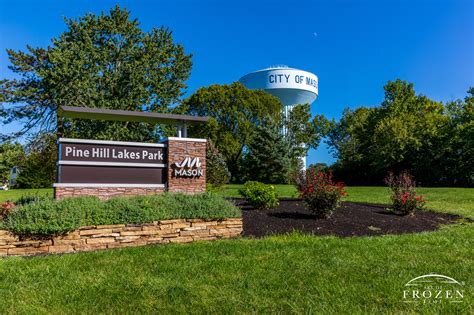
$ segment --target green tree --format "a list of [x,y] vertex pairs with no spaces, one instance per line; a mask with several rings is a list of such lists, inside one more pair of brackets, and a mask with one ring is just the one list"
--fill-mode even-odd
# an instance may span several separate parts
[[284,123],[286,130],[286,139],[288,142],[290,149],[289,155],[293,159],[297,159],[306,156],[309,149],[317,149],[323,136],[326,135],[330,128],[330,122],[322,115],[317,115],[311,118],[310,105],[308,104],[301,104],[293,107],[289,115],[289,119]]
[[[444,107],[442,103],[433,101],[422,95],[415,96],[413,84],[398,80],[385,85],[385,100],[377,110],[374,118],[375,122],[371,127],[372,135],[371,151],[373,155],[372,164],[377,170],[383,170],[391,167],[397,172],[412,168],[412,174],[416,175],[415,161],[422,161],[430,152],[434,152],[438,149],[436,143],[447,120],[443,115]],[[420,166],[424,164],[424,160]]]
[[303,165],[301,158],[306,157],[309,149],[317,149],[321,140],[330,130],[330,122],[322,115],[317,115],[312,117],[309,104],[301,104],[293,107],[289,115],[288,120],[284,121],[285,139],[288,145],[288,155],[290,159],[290,181],[294,178],[293,174],[297,174],[302,169]]
[[322,172],[328,169],[328,165],[325,163],[313,163],[315,164],[310,164],[308,167],[308,169],[312,168],[313,169],[317,172]]
[[10,171],[12,167],[21,165],[24,159],[24,153],[22,145],[19,143],[7,143],[0,144],[0,184],[4,184],[9,182],[10,177]]
[[[182,46],[173,42],[172,32],[164,27],[154,28],[147,32],[140,30],[138,19],[131,19],[129,12],[117,6],[108,12],[100,15],[88,14],[77,19],[65,19],[67,30],[57,38],[53,38],[51,46],[44,48],[35,48],[27,46],[27,52],[7,50],[11,64],[10,68],[19,78],[0,81],[4,104],[0,110],[0,115],[6,124],[15,121],[23,123],[23,129],[14,134],[2,134],[3,139],[15,137],[32,132],[52,132],[56,130],[56,109],[61,105],[154,112],[167,112],[170,106],[178,102],[186,87],[184,82],[188,79],[192,65],[191,56],[186,54]],[[157,138],[156,127],[140,123],[78,120],[67,120],[58,124],[67,136],[102,139],[146,141]]]
[[244,163],[246,174],[246,179],[266,183],[272,183],[276,184],[287,183],[289,179],[290,165],[291,161],[289,155],[289,144],[280,134],[279,125],[265,124],[257,127],[257,131],[254,135],[248,147],[248,151],[245,157]]
[[385,98],[380,106],[372,108],[361,107],[355,110],[345,110],[343,116],[339,122],[333,124],[327,140],[339,161],[333,166],[336,177],[352,184],[380,184],[388,171],[399,172],[407,170],[424,185],[473,185],[472,139],[472,100],[468,97],[463,101],[458,101],[447,105],[431,100],[425,96],[416,94],[412,84],[401,80],[396,80],[385,85]]
[[328,134],[327,141],[333,154],[339,160],[331,167],[334,169],[336,178],[342,179],[348,183],[363,184],[368,184],[372,178],[372,170],[369,165],[370,141],[370,132],[368,131],[374,109],[361,107],[355,110],[345,109],[341,119],[337,122],[333,121],[331,129]]
[[183,102],[183,104],[176,111],[195,115],[212,117],[206,126],[195,126],[189,132],[195,136],[207,138],[212,140],[215,145],[224,157],[233,177],[238,177],[239,171],[239,165],[243,156],[244,149],[249,143],[256,131],[258,126],[262,124],[264,120],[269,117],[275,121],[279,121],[281,117],[282,104],[277,98],[261,90],[249,90],[240,83],[236,82],[230,85],[212,85],[205,88],[201,88]]
[[181,106],[177,108],[175,112],[212,117],[206,126],[196,126],[189,132],[195,136],[211,139],[224,157],[234,180],[241,181],[246,172],[242,163],[248,147],[258,127],[265,124],[265,120],[270,120],[280,126],[277,135],[281,135],[282,127],[285,124],[288,155],[294,168],[300,169],[300,158],[307,155],[307,151],[311,148],[317,148],[321,138],[329,131],[329,122],[321,114],[311,118],[310,108],[308,104],[297,105],[291,112],[288,121],[283,121],[282,112],[283,106],[279,99],[261,90],[249,90],[240,83],[236,82],[230,85],[213,85],[200,89],[183,102]]
[[47,134],[40,134],[27,145],[27,154],[25,159],[21,166],[19,174],[15,185],[20,188],[48,188],[55,182],[56,172],[57,147],[56,142],[56,136],[51,133]]
[[444,150],[443,154],[441,158],[443,168],[448,182],[450,182],[457,186],[470,186],[474,185],[474,86],[468,90],[468,94],[464,100],[458,100],[447,104],[447,115],[449,118],[449,123],[445,137],[441,140]]
[[228,169],[224,158],[222,155],[214,145],[210,139],[207,143],[206,154],[206,182],[210,184],[215,187],[220,187],[223,185],[228,183],[231,175]]

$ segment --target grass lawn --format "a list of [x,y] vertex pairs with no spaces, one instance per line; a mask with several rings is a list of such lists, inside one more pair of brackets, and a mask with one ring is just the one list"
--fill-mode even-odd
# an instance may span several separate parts
[[[0,313],[134,313],[138,312],[249,313],[337,313],[346,314],[369,313],[449,313],[472,314],[474,286],[474,223],[442,227],[440,231],[408,235],[348,238],[323,237],[295,234],[256,239],[242,239],[142,247],[58,256],[0,259]],[[413,278],[427,273],[438,273],[464,282],[465,297],[463,303],[415,304],[402,302],[404,284]],[[473,202],[474,189],[428,188],[420,190],[429,201],[428,206],[474,217]],[[348,187],[350,201],[384,203],[388,202],[387,189],[382,187]],[[295,191],[292,186],[278,185],[277,189],[283,196],[293,196]],[[236,196],[238,185],[229,185],[224,193],[229,196]],[[21,196],[25,191],[0,192],[2,200],[7,196]],[[40,190],[44,193],[52,190]]]
[[[311,313],[334,314],[386,313],[467,314],[472,313],[474,282],[474,252],[472,245],[474,230],[472,225],[456,225],[436,232],[396,236],[350,238],[322,237],[295,234],[261,239],[243,239],[135,248],[45,257],[0,259],[0,313],[152,313],[276,313]],[[415,277],[433,272],[449,276],[464,283],[465,295],[463,303],[413,304],[402,302],[404,284]]]
[[13,201],[14,201],[25,195],[48,195],[52,197],[53,197],[53,189],[51,188],[43,188],[39,189],[14,189],[5,191],[3,190],[0,191],[0,202],[3,202],[8,200]]

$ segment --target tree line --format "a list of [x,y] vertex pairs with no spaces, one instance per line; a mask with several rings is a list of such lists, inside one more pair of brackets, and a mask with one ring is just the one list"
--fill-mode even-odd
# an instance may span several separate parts
[[398,173],[402,171],[409,171],[422,186],[465,186],[472,187],[474,183],[474,88],[468,89],[466,98],[446,103],[436,102],[423,95],[417,95],[412,84],[398,79],[387,83],[384,87],[385,95],[383,102],[377,107],[362,107],[345,110],[341,119],[333,122],[326,140],[338,161],[331,166],[337,178],[351,185],[379,185],[390,171]]
[[[56,112],[58,106],[63,105],[209,116],[209,124],[190,127],[189,135],[209,139],[208,152],[208,177],[216,184],[257,180],[269,183],[291,183],[294,173],[301,168],[299,159],[325,139],[338,161],[330,167],[337,178],[353,185],[381,184],[388,171],[408,170],[424,185],[473,186],[473,97],[474,89],[470,89],[465,99],[444,104],[416,94],[411,83],[399,80],[388,82],[385,88],[385,100],[378,106],[345,110],[341,119],[330,121],[322,115],[312,116],[308,104],[297,105],[286,122],[281,114],[283,106],[276,97],[259,90],[248,90],[238,82],[201,88],[183,100],[192,66],[192,55],[185,52],[184,47],[174,42],[171,31],[164,27],[154,28],[147,33],[140,28],[138,20],[132,19],[128,11],[117,6],[100,15],[88,14],[77,19],[66,19],[67,30],[45,48],[33,48],[28,46],[27,51],[7,51],[15,79],[0,80],[0,116],[4,125],[17,121],[24,127],[16,133],[1,133],[0,159],[3,181],[7,178],[9,168],[14,165],[21,166],[19,185],[41,187],[50,185],[55,179],[56,134],[67,137],[147,142],[154,142],[175,132],[169,126],[138,123],[72,119],[57,119]],[[23,146],[11,142],[20,137],[26,137],[30,140]],[[285,136],[281,136],[282,125],[287,126]]]

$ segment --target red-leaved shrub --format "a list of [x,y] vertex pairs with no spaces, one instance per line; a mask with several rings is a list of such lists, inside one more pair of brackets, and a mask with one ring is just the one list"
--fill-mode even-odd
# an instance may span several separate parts
[[416,190],[416,183],[412,176],[406,171],[402,171],[399,175],[395,176],[391,171],[388,175],[384,180],[385,184],[388,185],[392,193],[391,197],[392,203],[392,210],[397,213],[413,215],[416,209],[421,209],[425,206],[425,201],[422,196],[417,195]]
[[346,195],[344,188],[344,184],[340,182],[334,182],[332,172],[327,172],[317,171],[311,168],[304,172],[300,172],[297,176],[295,180],[297,186],[301,197],[305,202],[313,213],[322,218],[329,218],[336,208],[340,207],[342,196]]
[[11,201],[6,201],[1,203],[0,204],[0,219],[2,219],[8,215],[13,209],[15,207],[15,203]]

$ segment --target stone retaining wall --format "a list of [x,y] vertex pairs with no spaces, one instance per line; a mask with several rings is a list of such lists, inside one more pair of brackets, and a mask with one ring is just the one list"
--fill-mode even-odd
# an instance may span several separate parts
[[141,246],[151,244],[176,243],[183,243],[201,240],[212,240],[239,236],[242,232],[242,218],[228,218],[230,219],[208,221],[199,219],[191,219],[163,220],[148,224],[134,225],[126,224],[91,226],[86,226],[62,236],[38,239],[27,237],[20,237],[4,230],[0,230],[0,256],[21,256],[56,253],[67,253],[98,250],[110,248],[118,248],[134,246]]

